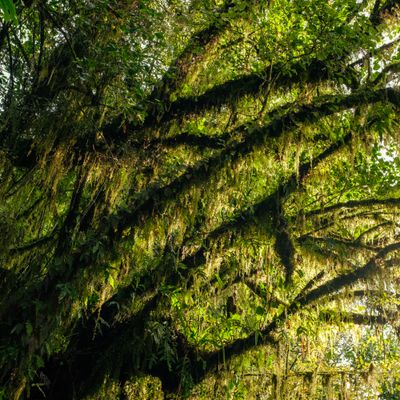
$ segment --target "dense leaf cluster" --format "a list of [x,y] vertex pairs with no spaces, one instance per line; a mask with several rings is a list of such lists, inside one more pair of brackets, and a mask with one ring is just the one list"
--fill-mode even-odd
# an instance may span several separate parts
[[343,398],[395,398],[400,391],[398,325],[400,298],[399,252],[400,165],[399,144],[400,3],[395,0],[276,0],[264,1],[242,0],[106,0],[80,1],[38,0],[1,3],[0,62],[0,398],[31,399],[214,398],[326,399]]

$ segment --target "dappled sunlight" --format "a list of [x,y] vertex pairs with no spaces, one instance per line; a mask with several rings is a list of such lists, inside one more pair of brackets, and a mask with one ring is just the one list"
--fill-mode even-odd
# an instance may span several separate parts
[[7,2],[0,2],[0,333],[0,400],[57,399],[272,399],[392,399],[400,396],[400,307],[400,198],[399,113],[400,102],[399,23],[400,10],[393,1],[319,0],[224,1],[175,0]]

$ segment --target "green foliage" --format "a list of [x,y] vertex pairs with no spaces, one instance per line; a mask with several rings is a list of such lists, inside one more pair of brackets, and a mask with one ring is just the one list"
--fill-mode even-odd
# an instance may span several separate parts
[[2,11],[3,17],[5,21],[10,21],[17,22],[17,16],[15,6],[12,0],[1,0],[0,3],[0,10]]
[[3,21],[0,36],[0,398],[17,400],[64,397],[81,399],[154,398],[278,399],[359,398],[366,383],[370,384],[364,398],[395,398],[398,394],[399,241],[399,47],[399,11],[391,1],[272,0],[267,2],[210,0],[49,1],[0,2]]

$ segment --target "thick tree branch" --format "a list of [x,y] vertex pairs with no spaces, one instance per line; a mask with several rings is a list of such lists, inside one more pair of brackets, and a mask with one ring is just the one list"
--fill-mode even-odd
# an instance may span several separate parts
[[362,207],[381,206],[379,205],[388,206],[400,206],[400,198],[389,198],[385,199],[376,199],[356,200],[352,200],[347,202],[343,202],[337,203],[333,205],[310,211],[304,214],[305,217],[308,217],[333,212],[338,210],[342,211],[353,208]]
[[385,258],[387,255],[400,249],[400,243],[392,243],[381,250],[362,267],[356,269],[346,274],[340,275],[332,279],[311,291],[300,299],[299,300],[300,306],[305,306],[310,304],[323,297],[338,291],[355,283],[362,279],[367,279],[372,275],[379,272],[380,268],[384,266],[385,264],[391,266],[391,262],[385,262]]
[[205,28],[199,32],[196,32],[189,40],[185,47],[177,58],[172,63],[164,75],[160,82],[154,89],[150,96],[149,101],[152,105],[152,109],[149,110],[149,115],[153,116],[160,106],[164,107],[164,101],[168,102],[169,95],[175,91],[186,76],[193,58],[196,57],[197,61],[205,55],[206,47],[222,32],[229,26],[229,18],[224,18],[225,14],[234,6],[233,0],[225,0],[223,5],[216,13],[212,22]]
[[[113,321],[118,312],[119,307],[124,307],[124,304],[131,299],[133,294],[138,295],[138,291],[130,287],[127,287],[112,298],[104,305],[101,314],[101,318],[109,323],[113,328],[108,335],[114,338],[115,328],[122,332],[129,328],[131,323],[135,324],[136,320],[142,313],[125,323],[116,325]],[[308,174],[311,168],[316,166],[320,162],[342,146],[344,142],[340,142],[340,145],[336,144],[329,148],[314,160],[313,164],[309,163],[305,163],[300,166],[301,176],[303,179]],[[173,273],[165,278],[165,284],[170,285],[176,285],[184,279],[186,274],[190,272],[190,269]],[[146,296],[152,291],[156,290],[153,274],[149,274],[148,279],[141,282],[143,287],[148,290],[140,293],[147,293]],[[155,308],[163,297],[161,293],[154,295],[146,307],[146,313]],[[288,193],[290,192],[289,187],[292,187],[293,181],[298,178],[293,176],[277,191]],[[320,280],[323,274],[319,274],[304,287],[303,292],[309,291],[316,282]],[[271,195],[270,198],[272,200],[271,207],[275,206],[276,195]],[[192,262],[199,259],[200,254],[191,258]],[[89,328],[89,333],[83,334],[83,338],[88,336],[91,328]],[[186,343],[185,347],[191,348]],[[114,305],[118,303],[118,308]],[[196,350],[191,350],[195,354]]]
[[[261,127],[257,125],[239,127],[237,134],[244,134],[244,140],[229,144],[216,155],[204,160],[189,168],[180,176],[167,185],[160,188],[156,183],[154,189],[149,188],[140,205],[128,206],[128,210],[122,210],[115,218],[119,220],[118,227],[119,232],[137,223],[139,216],[148,215],[165,200],[176,197],[177,193],[181,193],[191,186],[202,184],[215,172],[230,164],[264,144],[266,139],[270,137],[278,137],[301,123],[312,123],[323,117],[351,108],[362,105],[388,101],[400,106],[400,95],[396,90],[389,88],[372,91],[362,91],[346,96],[329,96],[310,105],[301,106],[294,110],[280,110],[276,111],[269,124]],[[335,151],[335,146],[329,151]],[[300,174],[307,173],[300,170]]]
[[[257,347],[273,340],[271,334],[285,321],[292,315],[307,306],[315,303],[320,299],[341,289],[349,286],[362,279],[366,278],[379,271],[382,266],[396,266],[400,265],[398,259],[385,261],[385,257],[391,253],[400,250],[400,243],[393,243],[380,251],[363,266],[350,273],[339,276],[302,295],[300,294],[290,306],[283,312],[275,317],[274,320],[259,332],[254,333],[245,338],[238,339],[224,348],[224,359],[226,363],[234,356],[242,354],[248,350]],[[197,360],[192,360],[193,375],[195,376],[195,382],[199,382],[205,377],[207,373],[214,371],[218,364],[219,360],[219,351],[208,353],[203,353],[202,356],[206,363],[205,369]]]

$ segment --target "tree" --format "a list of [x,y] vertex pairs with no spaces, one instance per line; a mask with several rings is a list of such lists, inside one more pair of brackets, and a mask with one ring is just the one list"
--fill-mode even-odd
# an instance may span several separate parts
[[370,396],[397,396],[399,378],[393,372],[398,367],[399,259],[399,196],[398,113],[399,105],[399,1],[274,0],[263,2],[249,0],[203,1],[155,0],[39,1],[16,2],[16,22],[6,15],[0,30],[1,69],[0,204],[1,223],[0,381],[2,398],[50,398],[59,399],[106,398],[209,397],[251,398],[264,394],[272,398],[346,398],[358,395],[362,383],[374,381]]

